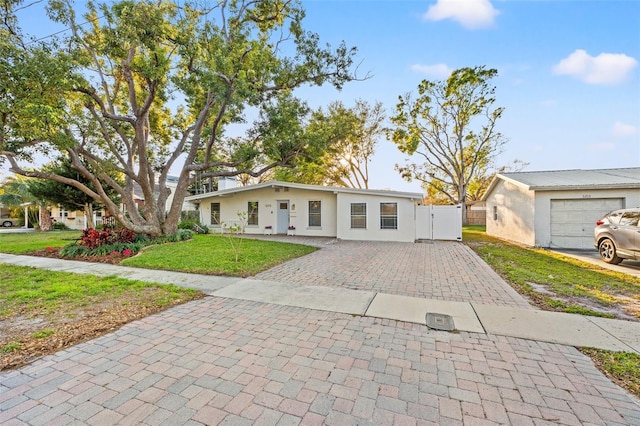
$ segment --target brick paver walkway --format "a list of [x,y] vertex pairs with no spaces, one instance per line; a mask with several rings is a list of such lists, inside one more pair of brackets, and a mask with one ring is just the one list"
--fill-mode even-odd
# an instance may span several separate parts
[[[194,425],[198,424],[331,425],[474,425],[615,424],[640,425],[640,402],[603,376],[588,358],[572,347],[482,334],[436,332],[423,325],[208,296],[129,324],[115,332],[43,358],[22,369],[0,372],[0,425],[88,424],[93,425]],[[463,244],[442,242],[418,244],[323,241],[322,250],[259,274],[257,278],[314,285],[332,286],[438,299],[527,307],[527,303]]]
[[346,288],[433,299],[521,307],[530,307],[529,303],[514,290],[467,246],[458,242],[405,243],[391,242],[340,241],[326,245],[321,249],[309,255],[289,261],[259,274],[255,278],[275,281]]
[[21,370],[0,373],[0,424],[185,425],[189,424],[342,425],[366,424],[385,425],[449,424],[453,425],[640,424],[640,404],[598,372],[589,359],[571,347],[477,334],[436,332],[419,325],[340,314],[227,299],[208,297],[126,325],[116,332],[44,358]]

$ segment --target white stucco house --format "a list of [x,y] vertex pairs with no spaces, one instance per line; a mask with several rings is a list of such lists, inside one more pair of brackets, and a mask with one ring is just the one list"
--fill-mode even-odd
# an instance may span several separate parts
[[221,233],[224,225],[239,222],[238,212],[247,212],[245,234],[290,234],[310,236],[331,237],[348,240],[391,241],[416,242],[416,207],[423,203],[423,195],[419,193],[331,187],[275,181],[271,181],[239,188],[220,184],[218,191],[190,196],[185,199],[196,207],[200,214],[200,222]]
[[530,246],[557,248],[574,248],[578,249],[593,248],[593,232],[596,220],[613,210],[640,206],[640,167],[612,169],[548,171],[507,173],[497,174],[490,184],[482,199],[486,202],[486,231],[489,235]]

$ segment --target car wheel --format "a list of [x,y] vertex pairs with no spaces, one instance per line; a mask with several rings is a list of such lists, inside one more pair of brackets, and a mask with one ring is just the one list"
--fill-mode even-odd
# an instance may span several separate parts
[[611,239],[605,238],[599,244],[599,253],[601,258],[605,263],[614,264],[619,264],[622,260],[616,253],[616,249],[615,245]]
[[3,227],[11,227],[13,225],[11,221],[4,221],[2,224]]

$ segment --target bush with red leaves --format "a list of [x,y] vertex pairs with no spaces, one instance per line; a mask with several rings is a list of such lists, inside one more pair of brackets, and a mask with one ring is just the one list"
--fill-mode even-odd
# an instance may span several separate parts
[[125,243],[131,243],[134,241],[136,234],[132,230],[124,229],[118,231],[114,231],[108,228],[101,231],[91,228],[82,231],[82,236],[78,244],[85,246],[91,250],[106,244]]

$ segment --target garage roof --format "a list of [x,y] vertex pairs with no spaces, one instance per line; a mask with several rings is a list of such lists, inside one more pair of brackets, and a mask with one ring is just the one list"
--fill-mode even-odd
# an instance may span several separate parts
[[537,191],[600,189],[640,189],[640,167],[634,168],[602,169],[586,170],[579,169],[575,170],[546,171],[503,173],[495,176],[483,197],[484,201],[493,189],[499,180],[504,180],[529,190]]

